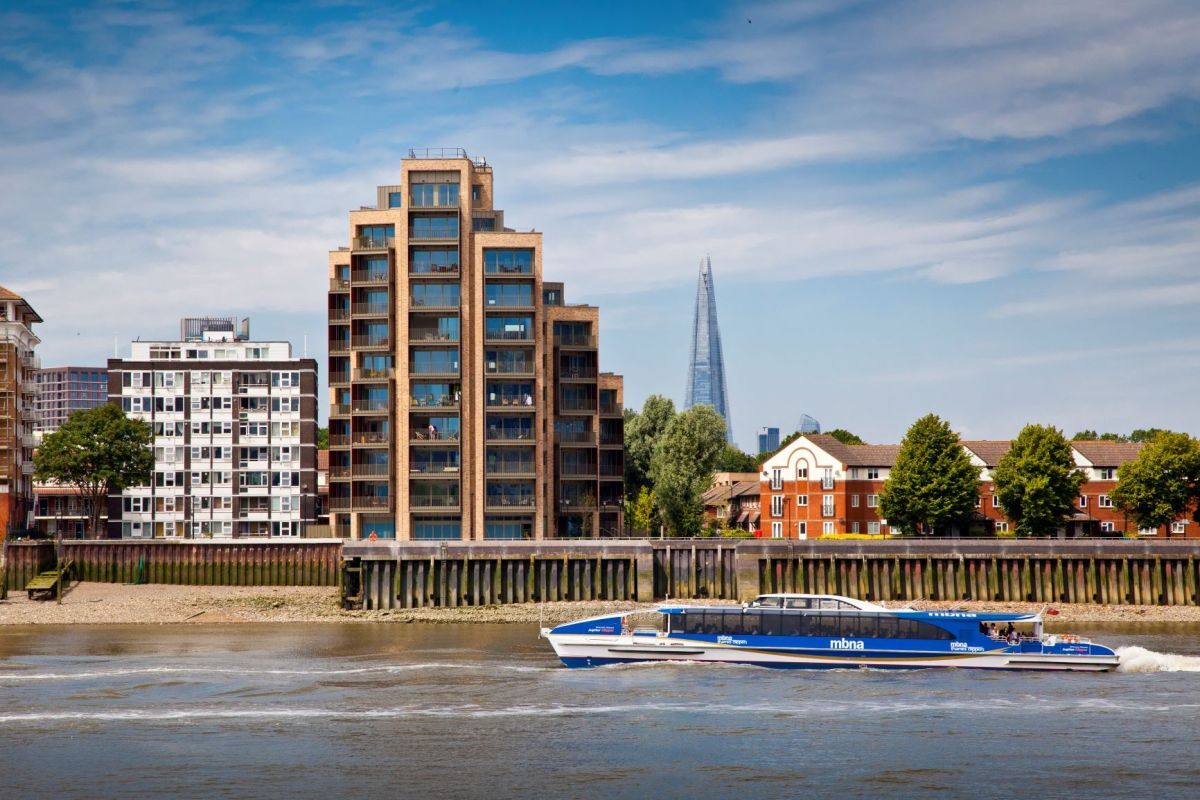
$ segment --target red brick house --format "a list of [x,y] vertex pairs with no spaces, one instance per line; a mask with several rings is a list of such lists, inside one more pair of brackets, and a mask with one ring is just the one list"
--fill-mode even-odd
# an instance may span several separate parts
[[[814,538],[828,534],[885,534],[893,532],[878,511],[879,497],[900,449],[898,445],[846,445],[830,436],[817,434],[801,436],[763,464],[759,480],[763,536],[770,538]],[[1076,465],[1087,477],[1076,504],[1076,511],[1060,537],[1110,536],[1136,532],[1134,526],[1110,501],[1120,467],[1137,457],[1141,444],[1100,441],[1071,442]],[[1010,531],[1010,525],[998,503],[991,480],[992,471],[1012,444],[1007,440],[963,440],[961,444],[979,470],[982,483],[976,518],[967,532],[978,535]],[[1142,536],[1200,537],[1200,527],[1189,516],[1161,528],[1136,530]]]

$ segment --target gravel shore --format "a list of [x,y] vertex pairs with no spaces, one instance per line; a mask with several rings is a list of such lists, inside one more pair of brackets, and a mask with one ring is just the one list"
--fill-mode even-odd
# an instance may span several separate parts
[[[24,592],[10,592],[8,600],[0,602],[0,625],[61,624],[170,624],[282,622],[330,623],[369,623],[392,622],[554,624],[597,614],[640,607],[638,603],[597,601],[389,611],[343,611],[339,606],[337,588],[289,587],[203,587],[160,585],[127,585],[103,583],[81,583],[71,587],[60,605],[52,601],[29,601]],[[1200,607],[1107,606],[1061,604],[1055,622],[1200,622]],[[922,609],[954,609],[978,611],[1038,611],[1040,604],[1009,604],[978,602],[937,602],[915,601],[907,605]],[[691,604],[710,604],[724,601],[687,601]],[[639,604],[648,609],[657,604]],[[905,604],[887,603],[895,608]]]

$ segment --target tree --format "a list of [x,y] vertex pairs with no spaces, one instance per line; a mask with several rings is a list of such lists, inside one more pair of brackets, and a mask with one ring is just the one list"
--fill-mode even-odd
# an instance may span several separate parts
[[129,486],[149,484],[155,460],[151,446],[154,432],[148,423],[127,417],[119,407],[108,404],[94,408],[75,412],[60,428],[43,439],[35,454],[35,477],[39,481],[72,486],[79,490],[87,510],[89,535],[97,537],[102,506],[109,495],[120,493]]
[[1050,534],[1064,526],[1074,513],[1080,487],[1087,477],[1076,468],[1070,445],[1060,430],[1051,426],[1027,425],[1022,430],[1010,449],[1000,460],[993,474],[996,494],[1008,519],[1014,523],[1017,535],[1033,536]]
[[1149,428],[1147,429],[1135,429],[1128,438],[1130,442],[1141,443],[1146,443],[1151,441],[1156,438],[1159,434],[1168,433],[1172,433],[1167,429]]
[[847,445],[863,445],[867,443],[855,434],[845,429],[839,428],[828,431],[827,434]]
[[[1111,494],[1114,504],[1140,527],[1153,527],[1168,526],[1184,516],[1194,503],[1200,503],[1200,443],[1183,433],[1161,432],[1139,451],[1137,458],[1121,467],[1117,485]],[[1200,507],[1193,507],[1193,518],[1200,523]]]
[[979,495],[979,473],[947,422],[930,413],[916,421],[910,428],[902,441],[896,462],[883,488],[880,500],[880,512],[892,528],[923,533],[934,533],[956,522],[965,521],[971,516]]
[[671,419],[656,446],[651,460],[651,475],[658,504],[674,535],[694,536],[701,530],[702,496],[710,484],[712,473],[725,444],[725,423],[722,417],[708,405],[698,405]]
[[714,471],[721,472],[757,472],[759,462],[755,457],[743,452],[733,444],[726,443],[720,454],[714,467]]
[[636,497],[626,502],[626,518],[632,530],[642,533],[652,533],[658,529],[660,519],[653,490],[643,486],[639,491]]
[[1094,430],[1088,429],[1073,434],[1072,441],[1103,441],[1126,442],[1130,439],[1123,435],[1110,432],[1098,433]]
[[317,430],[317,448],[320,450],[329,450],[329,431],[328,427],[319,427]]
[[625,489],[627,498],[635,498],[642,488],[651,486],[650,476],[652,457],[659,440],[676,413],[673,401],[660,395],[650,395],[646,400],[640,413],[629,409],[625,411],[624,443],[625,447]]

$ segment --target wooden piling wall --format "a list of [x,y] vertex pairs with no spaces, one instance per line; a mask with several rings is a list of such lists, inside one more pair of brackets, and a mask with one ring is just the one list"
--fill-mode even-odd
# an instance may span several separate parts
[[[134,582],[191,585],[272,586],[337,586],[341,576],[341,542],[302,540],[296,542],[80,540],[65,540],[61,545],[63,559],[73,561],[75,579],[87,581],[129,583]],[[8,573],[10,590],[21,590],[36,571],[55,564],[56,544],[52,542],[22,542],[8,544]]]
[[715,542],[711,539],[549,543],[348,543],[345,549],[347,603],[369,608],[451,607],[551,600],[747,599],[766,592],[833,593],[874,601],[909,601],[922,600],[1155,605],[1200,605],[1200,543],[1081,540],[1005,541],[966,540],[851,542]]

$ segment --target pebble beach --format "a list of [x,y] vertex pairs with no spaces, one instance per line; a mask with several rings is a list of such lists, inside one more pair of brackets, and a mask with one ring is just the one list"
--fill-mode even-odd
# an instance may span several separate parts
[[[336,587],[204,587],[165,585],[128,585],[105,583],[80,583],[71,587],[58,605],[55,601],[30,601],[22,591],[10,591],[8,599],[0,602],[0,625],[122,624],[305,623],[474,623],[553,624],[611,611],[638,608],[639,603],[599,601],[380,611],[346,611],[341,609]],[[1056,623],[1083,622],[1179,622],[1200,623],[1200,606],[1056,605],[1059,614],[1051,619]],[[1040,604],[969,602],[947,603],[916,601],[906,605],[920,609],[953,609],[978,611],[1038,611]],[[728,601],[687,601],[691,604],[723,603]],[[649,610],[658,604],[639,604]],[[895,608],[906,604],[884,603]]]

